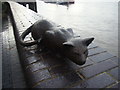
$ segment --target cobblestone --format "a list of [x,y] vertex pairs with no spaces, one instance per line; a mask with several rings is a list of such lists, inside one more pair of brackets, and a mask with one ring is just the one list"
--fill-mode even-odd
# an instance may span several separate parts
[[118,83],[114,85],[110,88],[119,88],[120,84],[120,83]]
[[31,56],[35,55],[35,50],[31,50],[29,51],[25,51],[24,53],[26,58]]
[[105,73],[104,73],[102,74],[101,74],[92,78],[85,81],[81,83],[76,86],[73,87],[75,88],[103,88],[117,81],[114,80],[114,79]]
[[120,60],[118,57],[115,57],[111,58],[112,61],[118,64],[120,64],[119,62]]
[[62,88],[77,82],[82,81],[82,80],[79,76],[79,75],[74,72],[72,73],[70,73],[66,75],[58,77],[48,80],[44,82],[42,82],[36,86],[34,87],[37,88]]
[[113,63],[112,61],[108,60],[109,61],[105,61],[95,64],[92,65],[79,70],[80,75],[82,73],[83,76],[84,74],[84,77],[89,78],[95,75],[105,71],[111,69],[118,66],[116,65],[118,64]]
[[27,66],[28,65],[36,62],[41,59],[40,58],[40,57],[33,55],[35,56],[31,56],[27,58],[26,58],[25,62]]
[[28,71],[34,72],[35,71],[46,68],[46,67],[43,63],[42,61],[38,62],[37,62],[28,66],[26,69]]
[[99,62],[110,58],[115,57],[107,52],[103,52],[105,53],[102,53],[89,57],[91,60],[95,62]]
[[43,80],[47,79],[51,77],[50,72],[49,74],[48,70],[41,70],[43,71],[38,71],[31,74],[30,72],[27,72],[27,79],[28,79],[32,82],[28,82],[28,83],[31,87],[35,85],[37,83]]
[[97,48],[89,49],[89,53],[88,56],[94,55],[102,52],[104,52],[106,51],[99,47],[95,47]]
[[120,75],[119,77],[118,73],[120,69],[120,67],[118,70],[118,67],[115,68],[107,72],[110,73],[115,79],[120,80]]

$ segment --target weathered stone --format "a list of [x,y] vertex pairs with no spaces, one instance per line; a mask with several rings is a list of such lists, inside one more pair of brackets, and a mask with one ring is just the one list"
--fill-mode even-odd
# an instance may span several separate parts
[[101,49],[103,48],[97,47],[95,48],[89,49],[89,51],[88,56],[89,56],[103,52],[105,52],[105,50]]
[[95,64],[92,65],[79,70],[79,73],[83,75],[84,75],[84,77],[88,78],[100,73],[112,68],[116,67],[118,65],[114,63],[110,60],[106,60],[108,61],[105,61]]
[[38,61],[39,59],[40,61],[40,57],[38,56],[33,55],[35,56],[31,56],[27,58],[26,58],[25,62],[27,66],[28,65]]
[[[108,71],[108,73],[110,73],[115,79],[120,80],[120,76],[118,74],[118,67],[117,67],[113,69]],[[119,69],[120,69],[120,68],[119,67]]]
[[29,72],[25,73],[28,75],[26,75],[27,77],[26,78],[30,81],[28,83],[30,87],[34,86],[35,84],[41,81],[46,79],[51,78],[51,76],[49,72],[47,71],[49,70],[42,70],[40,71],[35,72],[33,73]]
[[112,61],[118,64],[120,64],[119,61],[120,63],[120,59],[118,57],[114,57],[109,59],[113,60]]
[[37,62],[28,66],[26,69],[26,70],[31,72],[31,73],[37,70],[39,70],[45,68],[46,68],[46,67],[43,62],[44,61],[39,61],[41,62]]
[[115,82],[115,80],[111,77],[105,73],[104,73],[102,74],[101,74],[92,78],[89,79],[83,82],[82,82],[73,88],[103,88]]
[[82,81],[82,80],[77,73],[73,72],[72,73],[66,74],[66,75],[54,78],[40,83],[39,85],[35,86],[35,88],[63,88],[67,86],[72,85],[72,84],[77,82]]
[[103,52],[105,53],[101,53],[93,56],[88,57],[93,61],[96,62],[98,62],[109,59],[110,58],[115,57],[107,52]]
[[119,88],[120,84],[120,83],[118,83],[114,85],[110,88]]
[[35,55],[35,50],[29,50],[31,51],[27,51],[23,52],[25,53],[25,56],[26,58],[31,56]]

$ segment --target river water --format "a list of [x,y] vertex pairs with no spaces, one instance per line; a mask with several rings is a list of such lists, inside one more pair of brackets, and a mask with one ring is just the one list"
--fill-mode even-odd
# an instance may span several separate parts
[[71,5],[67,6],[54,4],[44,3],[43,1],[37,0],[37,3],[38,13],[48,19],[56,23],[61,25],[66,28],[71,28],[73,29],[75,33],[79,34],[82,38],[90,37],[94,37],[95,38],[94,42],[99,46],[105,49],[112,54],[116,56],[118,56],[118,3],[116,2],[83,2],[83,0],[75,0],[75,3]]

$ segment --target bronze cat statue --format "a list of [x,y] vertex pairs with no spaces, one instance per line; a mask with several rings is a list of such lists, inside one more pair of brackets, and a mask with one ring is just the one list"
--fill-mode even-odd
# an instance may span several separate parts
[[[29,46],[40,43],[46,48],[57,51],[75,63],[79,65],[81,65],[85,64],[87,56],[88,56],[88,50],[87,48],[90,43],[94,40],[94,38],[90,38],[82,39],[80,37],[76,37],[73,32],[71,28],[65,29],[61,27],[59,27],[55,25],[54,24],[49,22],[46,20],[40,20],[36,22],[30,27],[25,31],[24,31],[20,37],[20,44],[24,46]],[[24,42],[24,38],[31,32],[32,36],[35,41],[31,42],[28,43]]]

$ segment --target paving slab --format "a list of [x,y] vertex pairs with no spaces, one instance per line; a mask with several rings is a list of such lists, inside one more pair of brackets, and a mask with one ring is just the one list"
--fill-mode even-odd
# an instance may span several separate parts
[[93,56],[88,57],[93,61],[96,62],[100,62],[111,58],[115,56],[113,55],[111,55],[111,54],[107,52],[105,52],[97,54]]
[[[106,60],[108,61],[105,61],[95,64],[92,65],[81,69],[80,68],[79,73],[83,73],[81,74],[85,76],[83,77],[89,78],[98,74],[106,71],[115,67],[117,67],[117,64],[114,63],[110,60]],[[117,74],[117,73],[116,72],[116,74]]]
[[111,88],[119,88],[120,84],[120,83],[116,83],[118,84],[114,84]]
[[73,87],[76,88],[102,88],[106,87],[106,86],[111,84],[117,81],[114,80],[114,79],[105,73],[98,75],[83,82],[82,82],[76,86]]
[[37,84],[37,85],[33,87],[38,88],[63,88],[67,86],[72,85],[72,84],[77,82],[82,81],[82,77],[81,79],[78,74],[75,72],[74,72],[61,76],[48,80],[45,81]]
[[120,72],[120,67],[117,67],[113,69],[108,71],[109,74],[113,76],[113,77],[119,81],[120,81],[120,75],[118,75],[119,70]]

